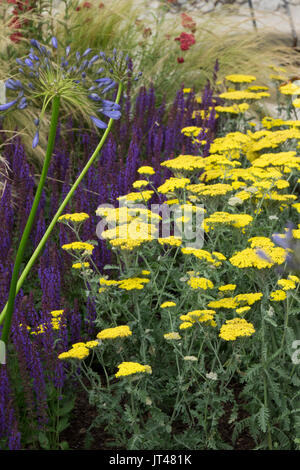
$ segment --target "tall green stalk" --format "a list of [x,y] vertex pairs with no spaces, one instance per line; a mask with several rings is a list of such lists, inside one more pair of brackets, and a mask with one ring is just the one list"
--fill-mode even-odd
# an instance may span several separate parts
[[[58,219],[74,193],[80,183],[86,174],[98,155],[103,146],[113,124],[113,119],[110,119],[107,127],[98,145],[87,163],[62,203],[57,211],[44,235],[24,269],[16,285],[15,296],[19,291],[31,268],[39,255],[51,233]],[[0,324],[2,323],[8,313],[8,302],[2,311],[0,315]],[[115,102],[119,103],[123,87],[122,82],[119,82],[118,90],[117,95]],[[10,322],[7,329],[6,339],[9,331]],[[5,341],[7,340],[1,338]]]
[[35,217],[45,183],[53,151],[58,121],[60,102],[60,96],[55,96],[52,101],[52,113],[46,154],[40,179],[33,203],[20,243],[18,248],[14,266],[11,280],[8,300],[6,310],[5,321],[2,333],[2,341],[7,342],[11,325],[15,302],[15,298],[18,291],[17,284],[20,268],[24,255],[25,250]]

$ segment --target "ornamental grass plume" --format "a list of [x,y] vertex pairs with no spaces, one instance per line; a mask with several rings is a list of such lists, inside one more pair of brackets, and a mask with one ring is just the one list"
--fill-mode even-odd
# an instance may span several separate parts
[[[40,180],[33,203],[18,249],[10,286],[8,301],[0,316],[0,324],[5,320],[2,333],[2,339],[5,344],[8,339],[14,307],[15,297],[23,281],[50,234],[59,217],[79,184],[96,158],[104,143],[112,125],[113,120],[120,117],[119,104],[124,80],[131,71],[129,57],[114,50],[112,59],[101,52],[91,57],[92,48],[87,48],[81,55],[78,51],[71,57],[71,47],[66,46],[63,58],[58,55],[58,40],[53,36],[51,40],[52,52],[33,38],[30,42],[32,47],[28,56],[24,59],[17,59],[19,70],[20,78],[6,80],[6,88],[17,96],[0,106],[0,112],[5,114],[16,107],[22,110],[35,100],[42,100],[42,107],[40,115],[36,118],[35,123],[37,129],[32,143],[33,149],[39,144],[39,126],[48,105],[52,103],[52,114],[46,155]],[[43,237],[31,258],[18,282],[19,271],[44,186],[54,146],[57,129],[59,112],[61,102],[65,102],[72,108],[86,108],[94,125],[101,129],[106,129],[97,147],[56,213]],[[118,82],[118,90],[115,102],[103,98],[110,89],[117,87]],[[97,113],[109,118],[108,124],[99,117]],[[103,76],[104,69],[108,69],[109,77]],[[99,69],[99,62],[103,65]]]

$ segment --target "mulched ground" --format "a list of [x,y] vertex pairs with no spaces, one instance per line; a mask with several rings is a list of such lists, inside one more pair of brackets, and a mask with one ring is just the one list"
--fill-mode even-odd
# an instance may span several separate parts
[[[97,414],[96,408],[88,404],[86,393],[82,389],[78,394],[71,418],[70,425],[60,436],[60,441],[67,441],[71,450],[113,450],[109,443],[114,440],[101,428],[93,428],[91,432],[92,440],[89,438],[88,429]],[[246,429],[238,438],[233,446],[232,439],[233,425],[228,423],[232,410],[232,405],[229,401],[225,406],[225,412],[219,423],[219,431],[224,442],[232,446],[236,450],[254,450],[255,444],[249,432]],[[234,386],[234,392],[237,402],[242,406],[243,402],[239,398],[239,394],[240,390],[238,386]],[[238,419],[242,419],[246,417],[247,413],[241,409],[239,412]],[[120,450],[127,450],[125,449],[117,449]]]

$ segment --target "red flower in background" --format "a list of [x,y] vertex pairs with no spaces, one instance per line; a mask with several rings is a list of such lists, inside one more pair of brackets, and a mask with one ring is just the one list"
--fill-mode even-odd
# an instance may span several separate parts
[[189,29],[193,32],[197,31],[196,30],[196,24],[190,16],[185,13],[181,13],[182,22],[182,26],[185,28]]
[[182,51],[188,50],[189,49],[191,45],[195,44],[195,38],[193,34],[185,33],[187,32],[182,32],[179,37],[175,38],[176,41],[180,41],[180,47]]
[[183,63],[184,62],[184,58],[182,57],[177,57],[177,62],[179,63]]

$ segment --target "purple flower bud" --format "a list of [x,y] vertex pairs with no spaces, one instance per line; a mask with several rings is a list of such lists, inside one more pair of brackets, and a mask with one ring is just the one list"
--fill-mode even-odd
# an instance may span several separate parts
[[84,57],[90,53],[92,49],[91,48],[87,48],[83,54],[82,57]]
[[34,39],[31,39],[30,42],[32,46],[36,48],[41,52],[42,52],[41,46],[40,45],[38,41]]
[[92,116],[90,116],[90,117],[94,123],[98,128],[105,129],[107,126],[107,124],[99,119],[99,118]]
[[12,90],[16,90],[22,88],[24,88],[23,87],[22,83],[18,80],[8,79],[5,83],[5,87]]
[[84,80],[86,77],[86,72],[82,72],[81,75]]
[[87,60],[84,60],[81,64],[79,68],[79,71],[83,71],[87,66],[88,62]]
[[103,69],[102,67],[98,69],[96,73],[99,74],[103,73],[104,69],[104,67]]
[[34,66],[32,61],[28,58],[26,58],[24,62],[25,62],[25,63],[28,67],[33,68]]
[[103,110],[102,113],[106,116],[107,116],[112,119],[116,119],[116,120],[120,118],[121,114],[119,111],[109,110]]
[[17,99],[13,100],[13,101],[0,105],[0,111],[5,111],[7,110],[17,102]]
[[102,90],[102,94],[105,94],[106,92],[114,87],[115,87],[116,84],[113,80],[113,82]]
[[99,84],[99,86],[101,86],[111,83],[112,79],[111,81],[111,78],[102,78],[94,80],[95,82]]
[[56,50],[58,46],[57,39],[54,37],[52,37],[51,42],[52,45]]
[[35,118],[37,119],[34,119],[34,123],[37,127],[38,126],[40,121],[39,122],[39,118]]
[[102,99],[102,103],[104,107],[112,107],[115,103],[113,101],[109,100]]
[[20,101],[17,107],[19,108],[17,109],[21,109],[21,110],[26,108],[27,106],[27,102],[25,97],[23,97]]
[[34,148],[38,145],[39,139],[39,132],[38,129],[34,137],[32,144],[32,148]]
[[67,58],[70,52],[71,48],[70,46],[69,46],[67,46],[65,52],[66,50],[66,56]]
[[91,66],[99,57],[99,55],[96,55],[92,57],[89,62],[88,66]]
[[88,99],[89,98],[94,101],[100,101],[101,99],[99,95],[95,93],[90,93],[92,94],[88,95]]
[[76,60],[79,61],[81,56],[80,55],[80,54],[77,50],[76,55]]

